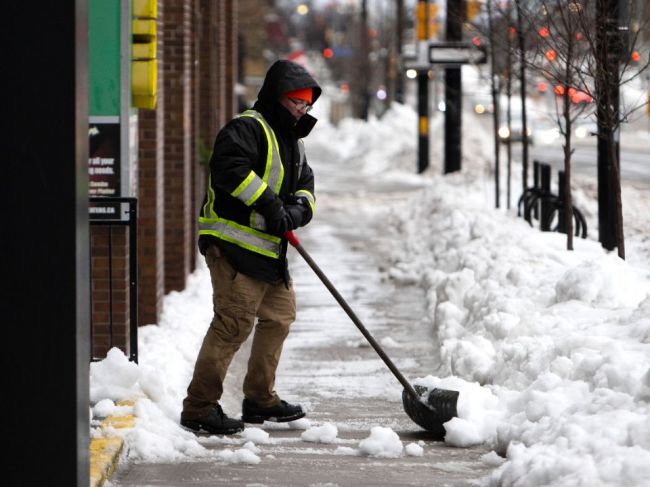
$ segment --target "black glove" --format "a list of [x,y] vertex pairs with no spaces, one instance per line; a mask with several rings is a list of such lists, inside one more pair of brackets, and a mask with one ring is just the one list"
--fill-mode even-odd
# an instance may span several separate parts
[[303,196],[288,195],[284,198],[285,204],[285,208],[287,208],[291,205],[296,205],[302,207],[304,210],[301,217],[300,222],[296,225],[296,229],[298,227],[307,225],[311,220],[313,215],[311,207],[307,198]]
[[288,231],[297,228],[291,224],[293,224],[291,217],[287,212],[281,200],[276,198],[273,202],[256,210],[265,217],[266,225],[266,229],[268,233],[278,236],[283,236]]
[[292,225],[291,231],[292,230],[302,226],[307,223],[306,222],[309,210],[300,204],[289,204],[285,206],[285,210],[291,219]]

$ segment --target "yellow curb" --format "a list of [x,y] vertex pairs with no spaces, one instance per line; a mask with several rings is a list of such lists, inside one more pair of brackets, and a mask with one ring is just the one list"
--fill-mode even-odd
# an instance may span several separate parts
[[[92,438],[90,445],[90,487],[102,487],[107,480],[111,477],[114,472],[124,444],[123,438],[116,436],[108,436],[110,437]],[[100,428],[104,431],[109,428],[120,429],[132,428],[135,424],[136,419],[134,415],[125,415],[123,416],[109,416],[102,421]],[[134,406],[134,401],[119,401],[116,405],[123,406]]]
[[135,416],[131,415],[127,415],[125,416],[109,416],[102,422],[101,427],[102,430],[106,430],[109,426],[110,427],[118,429],[127,428],[132,428],[135,424]]
[[101,487],[104,483],[113,473],[123,447],[123,442],[122,438],[116,437],[110,437],[106,438],[92,438],[90,445],[90,487]]

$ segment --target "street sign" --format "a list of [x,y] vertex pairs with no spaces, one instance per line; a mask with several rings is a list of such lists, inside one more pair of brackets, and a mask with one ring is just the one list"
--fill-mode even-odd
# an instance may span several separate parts
[[475,46],[471,43],[463,42],[437,42],[435,43],[429,43],[429,63],[436,65],[458,66],[464,64],[482,64],[486,63],[487,57],[485,50]]
[[414,55],[408,56],[409,57],[403,56],[405,69],[414,69],[418,71],[425,71],[431,69],[431,66],[427,57],[430,43],[425,40],[417,43]]

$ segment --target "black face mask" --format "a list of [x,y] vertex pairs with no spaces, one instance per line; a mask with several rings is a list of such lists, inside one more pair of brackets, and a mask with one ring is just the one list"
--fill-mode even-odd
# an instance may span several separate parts
[[275,112],[277,115],[280,126],[292,131],[297,138],[301,138],[305,137],[309,134],[316,123],[317,119],[306,112],[300,119],[296,120],[289,110],[287,109],[278,102],[275,105]]
[[297,138],[301,138],[306,137],[310,133],[317,121],[316,118],[306,113],[296,122],[292,129],[295,134]]
[[280,126],[283,130],[292,131],[297,122],[295,118],[288,109],[284,107],[280,102],[276,102],[273,107],[273,111]]

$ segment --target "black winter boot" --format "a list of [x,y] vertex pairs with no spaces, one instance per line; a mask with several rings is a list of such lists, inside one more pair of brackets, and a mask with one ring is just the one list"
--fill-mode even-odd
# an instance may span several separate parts
[[244,422],[228,417],[218,404],[208,415],[201,418],[194,418],[190,419],[186,417],[185,413],[181,413],[180,425],[195,431],[205,430],[210,433],[228,435],[242,431],[244,428]]
[[296,420],[306,416],[300,405],[292,405],[281,399],[279,404],[268,407],[260,407],[248,399],[244,399],[242,406],[242,420],[246,423],[263,423],[264,421],[279,422],[287,422]]

